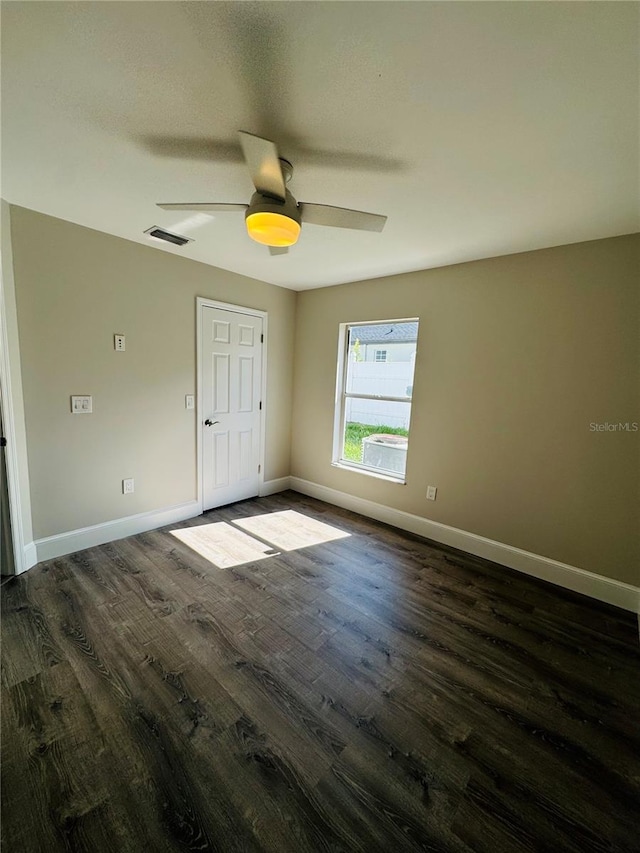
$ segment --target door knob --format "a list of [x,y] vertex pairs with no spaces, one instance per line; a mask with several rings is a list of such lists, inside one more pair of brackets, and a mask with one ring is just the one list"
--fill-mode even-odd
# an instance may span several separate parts
[[206,426],[212,426],[219,423],[219,421],[211,421],[211,420],[207,418],[204,423],[205,423]]

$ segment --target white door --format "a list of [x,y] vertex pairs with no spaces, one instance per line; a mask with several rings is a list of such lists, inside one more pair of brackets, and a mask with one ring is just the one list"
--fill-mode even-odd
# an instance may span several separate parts
[[200,410],[202,416],[203,510],[208,509],[258,495],[260,478],[260,456],[263,323],[262,317],[209,306],[202,306],[201,334],[202,396]]

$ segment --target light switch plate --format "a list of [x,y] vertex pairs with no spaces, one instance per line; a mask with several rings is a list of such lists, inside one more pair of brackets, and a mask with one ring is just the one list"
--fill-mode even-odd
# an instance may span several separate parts
[[73,395],[71,398],[71,412],[74,414],[85,414],[92,413],[92,396],[85,396]]
[[437,488],[434,486],[428,486],[427,489],[427,499],[434,501],[436,500]]
[[123,479],[122,484],[122,490],[123,494],[130,494],[134,493],[134,478],[129,478],[127,479]]
[[185,408],[189,410],[191,410],[195,408],[195,399],[194,395],[186,395],[185,398]]

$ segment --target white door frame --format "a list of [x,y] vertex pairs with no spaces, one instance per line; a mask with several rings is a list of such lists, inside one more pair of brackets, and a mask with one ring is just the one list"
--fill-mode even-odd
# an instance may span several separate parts
[[35,559],[27,561],[25,557],[26,544],[22,519],[23,503],[30,510],[28,499],[20,490],[20,461],[17,450],[14,402],[15,391],[13,387],[10,366],[10,357],[9,336],[17,337],[17,318],[14,310],[8,310],[7,297],[11,294],[7,292],[13,281],[6,275],[5,264],[10,263],[10,259],[4,257],[0,266],[0,405],[2,412],[3,430],[8,443],[4,449],[5,456],[14,569],[14,574],[20,574],[35,564]]
[[200,513],[202,513],[204,504],[203,493],[203,474],[202,469],[203,463],[202,430],[204,414],[202,410],[202,330],[203,308],[210,307],[262,318],[264,342],[262,351],[261,382],[261,395],[262,407],[260,413],[260,422],[259,493],[261,493],[264,481],[266,438],[265,426],[267,403],[267,352],[268,336],[267,331],[268,315],[265,311],[218,301],[202,297],[196,297],[196,343],[197,355],[196,422],[197,474],[197,500]]

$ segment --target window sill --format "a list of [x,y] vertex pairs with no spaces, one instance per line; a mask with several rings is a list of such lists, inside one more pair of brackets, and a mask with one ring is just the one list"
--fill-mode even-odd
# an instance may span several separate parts
[[403,478],[377,472],[374,472],[373,470],[355,465],[351,465],[343,461],[331,462],[333,468],[334,467],[348,471],[365,475],[399,485],[406,485],[406,480]]

